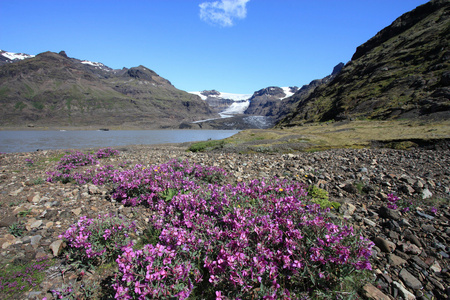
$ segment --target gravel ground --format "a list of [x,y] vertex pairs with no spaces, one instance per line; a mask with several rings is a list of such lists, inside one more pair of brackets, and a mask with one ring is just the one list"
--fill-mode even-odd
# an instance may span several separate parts
[[[342,203],[339,212],[332,212],[331,217],[347,219],[376,244],[373,259],[375,282],[365,287],[368,297],[374,299],[432,299],[448,299],[450,282],[449,260],[450,212],[448,206],[450,202],[450,150],[420,150],[402,151],[387,149],[341,149],[310,153],[281,154],[277,153],[255,153],[243,154],[221,151],[206,153],[185,152],[189,144],[169,144],[165,145],[139,145],[116,148],[120,151],[120,156],[101,160],[100,163],[117,165],[125,161],[134,164],[149,166],[167,162],[172,159],[186,159],[193,163],[220,167],[230,174],[227,179],[230,183],[262,178],[276,177],[302,181],[309,185],[313,184],[328,191],[330,199]],[[95,215],[100,213],[115,212],[127,216],[133,216],[130,209],[107,199],[111,191],[91,185],[78,186],[74,184],[48,183],[46,172],[52,171],[66,150],[25,153],[0,154],[0,264],[31,261],[47,255],[51,257],[58,252],[58,235],[63,232],[82,215]],[[48,290],[62,284],[64,278],[56,276],[56,270],[39,286],[23,295],[23,299],[42,299],[46,294],[52,300]],[[386,208],[387,196],[392,193],[409,203],[410,211],[406,213]],[[26,224],[26,234],[18,239],[9,234],[8,227],[20,221]]]

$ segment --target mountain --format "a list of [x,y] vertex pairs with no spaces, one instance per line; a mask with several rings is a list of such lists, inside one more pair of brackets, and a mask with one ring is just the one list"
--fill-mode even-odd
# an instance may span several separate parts
[[276,87],[274,86],[265,88],[255,92],[249,100],[250,104],[245,113],[251,115],[260,115],[270,117],[274,120],[279,120],[289,113],[296,101],[292,96],[294,95],[304,97],[312,93],[315,88],[332,80],[340,71],[345,64],[340,63],[334,67],[332,73],[324,78],[311,81],[310,83],[299,88],[295,86],[293,87]]
[[302,95],[300,90],[288,100],[293,103],[293,110],[286,114],[278,126],[295,126],[307,122],[363,118],[374,119],[411,118],[434,119],[449,119],[450,103],[450,52],[448,48],[450,28],[449,16],[450,6],[448,0],[433,0],[403,15],[358,48],[352,58],[331,81],[314,89],[309,95]]
[[255,115],[261,115],[265,116],[276,117],[279,113],[280,109],[282,109],[282,102],[279,100],[282,100],[293,95],[298,89],[296,86],[292,87],[281,87],[272,86],[256,91],[249,100],[250,103],[248,108],[245,112],[246,114]]
[[[60,53],[44,52],[33,57],[24,55],[6,55],[15,59],[6,60],[0,67],[0,126],[12,127],[30,124],[38,126],[79,126],[102,127],[113,126],[125,128],[175,128],[183,122],[218,117],[207,104],[197,96],[177,89],[168,81],[153,71],[143,66],[118,70],[112,69],[103,64],[68,57],[62,50]],[[8,52],[2,51],[1,58]],[[21,56],[26,59],[16,59]]]

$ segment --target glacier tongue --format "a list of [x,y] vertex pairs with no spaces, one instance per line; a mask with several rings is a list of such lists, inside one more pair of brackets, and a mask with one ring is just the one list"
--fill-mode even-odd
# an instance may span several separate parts
[[248,107],[250,103],[248,100],[246,101],[234,102],[230,107],[219,113],[221,116],[222,117],[227,117],[228,115],[243,114]]

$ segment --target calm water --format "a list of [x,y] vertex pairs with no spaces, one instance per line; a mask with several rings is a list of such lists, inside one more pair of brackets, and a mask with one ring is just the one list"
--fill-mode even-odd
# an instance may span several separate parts
[[180,143],[194,141],[204,141],[210,139],[221,139],[229,137],[240,131],[236,130],[121,130],[119,131],[0,131],[0,152],[6,153],[19,152],[31,152],[39,149],[43,150],[50,149],[72,149],[96,147],[109,147],[139,144]]

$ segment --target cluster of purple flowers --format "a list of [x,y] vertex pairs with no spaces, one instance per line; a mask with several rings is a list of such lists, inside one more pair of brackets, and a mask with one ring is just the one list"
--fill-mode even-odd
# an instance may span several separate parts
[[9,273],[6,277],[0,276],[0,291],[2,291],[2,294],[6,296],[7,295],[15,290],[19,290],[21,291],[26,290],[37,285],[37,280],[34,275],[38,272],[45,271],[49,266],[46,260],[49,258],[43,257],[35,262],[30,264],[23,269],[19,271]]
[[117,150],[112,149],[108,147],[109,148],[103,148],[98,150],[95,154],[95,156],[99,159],[106,158],[119,155],[119,151]]
[[[372,268],[369,260],[373,243],[354,233],[353,228],[343,224],[334,224],[327,216],[327,211],[308,200],[305,186],[297,181],[279,180],[256,180],[235,185],[212,183],[226,176],[224,170],[173,160],[166,164],[148,167],[137,165],[130,169],[115,170],[109,167],[89,171],[89,178],[94,184],[110,186],[113,190],[112,198],[130,206],[143,205],[153,213],[148,225],[159,233],[158,243],[145,245],[143,249],[133,249],[133,245],[124,243],[116,245],[119,252],[117,260],[119,267],[114,285],[116,299],[134,299],[175,297],[183,300],[193,293],[201,298],[232,299],[256,298],[261,299],[298,299],[312,294],[315,290],[329,291],[330,298],[339,295],[340,280],[345,277]],[[86,230],[94,221],[83,218],[66,233],[65,238],[71,241],[68,246],[83,250],[88,259],[104,253],[99,242],[97,249],[92,247]],[[98,233],[105,239],[110,238],[106,229]]]
[[68,246],[69,250],[70,260],[74,261],[78,261],[87,265],[91,265],[114,261],[122,251],[124,247],[131,245],[131,241],[129,234],[136,231],[136,225],[132,222],[128,222],[119,217],[108,214],[106,215],[100,215],[95,219],[90,219],[85,216],[81,217],[79,221],[71,226],[60,238],[64,238]]
[[393,209],[397,209],[398,207],[397,202],[399,199],[398,197],[392,194],[388,194],[388,202],[389,202],[387,206],[388,208]]
[[57,166],[57,169],[62,171],[62,172],[66,173],[75,168],[81,166],[90,165],[94,165],[98,163],[98,162],[94,157],[94,155],[90,154],[86,154],[82,152],[78,151],[75,152],[71,154],[65,155],[64,155]]
[[155,246],[149,244],[144,246],[141,250],[134,250],[130,247],[126,248],[123,253],[117,260],[119,267],[119,277],[113,287],[116,290],[115,299],[164,299],[168,298],[185,299],[189,296],[193,289],[195,284],[200,282],[202,277],[198,269],[189,261],[190,255],[184,251],[176,251],[169,247],[158,244]]
[[71,172],[81,166],[91,165],[95,165],[99,163],[95,158],[101,159],[119,155],[119,151],[108,148],[100,149],[95,153],[93,154],[88,154],[77,151],[62,157],[56,168],[56,171],[48,172],[46,174],[50,176],[47,179],[48,182],[60,181],[64,183],[73,182],[80,184],[84,184],[88,182],[92,181],[92,174],[102,172],[104,169],[111,168],[111,166],[101,167],[96,170],[88,170],[84,173],[76,172]]

